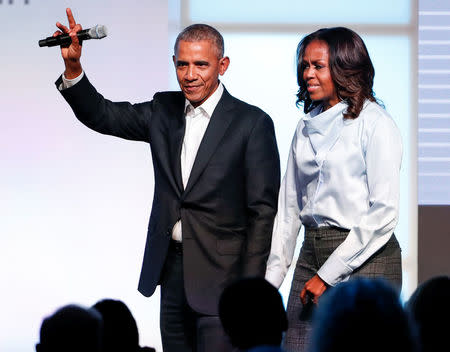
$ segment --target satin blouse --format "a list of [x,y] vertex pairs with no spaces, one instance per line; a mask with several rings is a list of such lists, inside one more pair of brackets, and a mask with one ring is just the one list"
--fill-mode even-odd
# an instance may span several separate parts
[[344,119],[343,114],[348,105],[342,101],[324,112],[320,105],[306,115],[298,124],[291,146],[286,173],[281,186],[278,203],[278,212],[274,225],[271,253],[268,260],[266,279],[277,287],[281,286],[292,260],[299,231],[302,225],[310,227],[336,226],[350,230],[346,239],[329,257],[317,273],[324,281],[331,285],[347,280],[353,271],[361,265],[390,239],[398,220],[399,194],[399,177],[402,155],[402,145],[399,131],[394,121],[384,109],[374,102],[366,101],[360,114],[357,119]]

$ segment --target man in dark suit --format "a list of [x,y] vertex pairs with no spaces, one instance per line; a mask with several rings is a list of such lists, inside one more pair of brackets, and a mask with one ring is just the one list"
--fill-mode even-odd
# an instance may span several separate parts
[[192,25],[180,33],[175,44],[173,59],[181,92],[164,92],[155,94],[152,101],[138,104],[114,103],[102,97],[89,82],[80,65],[81,48],[75,33],[82,29],[67,9],[70,29],[57,22],[59,30],[54,34],[69,33],[72,38],[72,45],[61,49],[66,68],[64,74],[56,83],[62,94],[82,123],[98,132],[132,140],[147,141],[151,147],[155,177],[155,190],[139,287],[139,291],[146,296],[152,295],[157,285],[161,283],[161,331],[164,351],[231,351],[231,347],[218,318],[218,301],[223,288],[233,280],[246,276],[264,276],[270,247],[273,222],[276,211],[280,175],[278,154],[273,125],[270,117],[258,108],[247,104],[231,96],[218,79],[228,68],[229,58],[223,56],[223,37],[213,28],[206,25]]

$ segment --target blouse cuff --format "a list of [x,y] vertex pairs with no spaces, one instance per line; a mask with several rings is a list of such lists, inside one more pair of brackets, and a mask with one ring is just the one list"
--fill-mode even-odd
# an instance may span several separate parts
[[353,270],[348,266],[339,258],[331,255],[318,271],[317,275],[329,285],[334,286],[341,282],[348,280]]

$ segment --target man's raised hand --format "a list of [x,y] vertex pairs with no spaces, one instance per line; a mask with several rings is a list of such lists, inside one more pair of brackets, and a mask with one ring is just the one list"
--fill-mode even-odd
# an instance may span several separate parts
[[66,11],[69,24],[69,28],[57,21],[56,26],[60,29],[54,33],[53,36],[56,36],[64,34],[68,34],[71,38],[72,42],[68,47],[61,47],[61,54],[63,58],[65,65],[65,70],[64,74],[67,79],[72,79],[78,77],[82,73],[82,69],[80,60],[82,49],[82,47],[77,36],[77,33],[82,30],[82,26],[76,23],[70,8],[67,8]]

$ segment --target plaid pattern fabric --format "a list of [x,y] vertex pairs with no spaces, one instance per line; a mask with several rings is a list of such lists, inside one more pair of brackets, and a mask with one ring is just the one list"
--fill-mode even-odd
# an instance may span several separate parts
[[[287,352],[299,352],[307,350],[309,336],[311,332],[311,317],[313,306],[309,305],[304,307],[300,300],[300,293],[307,281],[312,278],[330,255],[345,239],[349,231],[348,230],[332,227],[323,227],[321,228],[306,228],[305,237],[296,266],[289,297],[287,311],[289,326],[283,342],[283,346]],[[389,241],[360,267],[352,273],[351,277],[381,277],[391,282],[400,292],[402,281],[401,256],[401,250],[395,235],[392,235]]]

